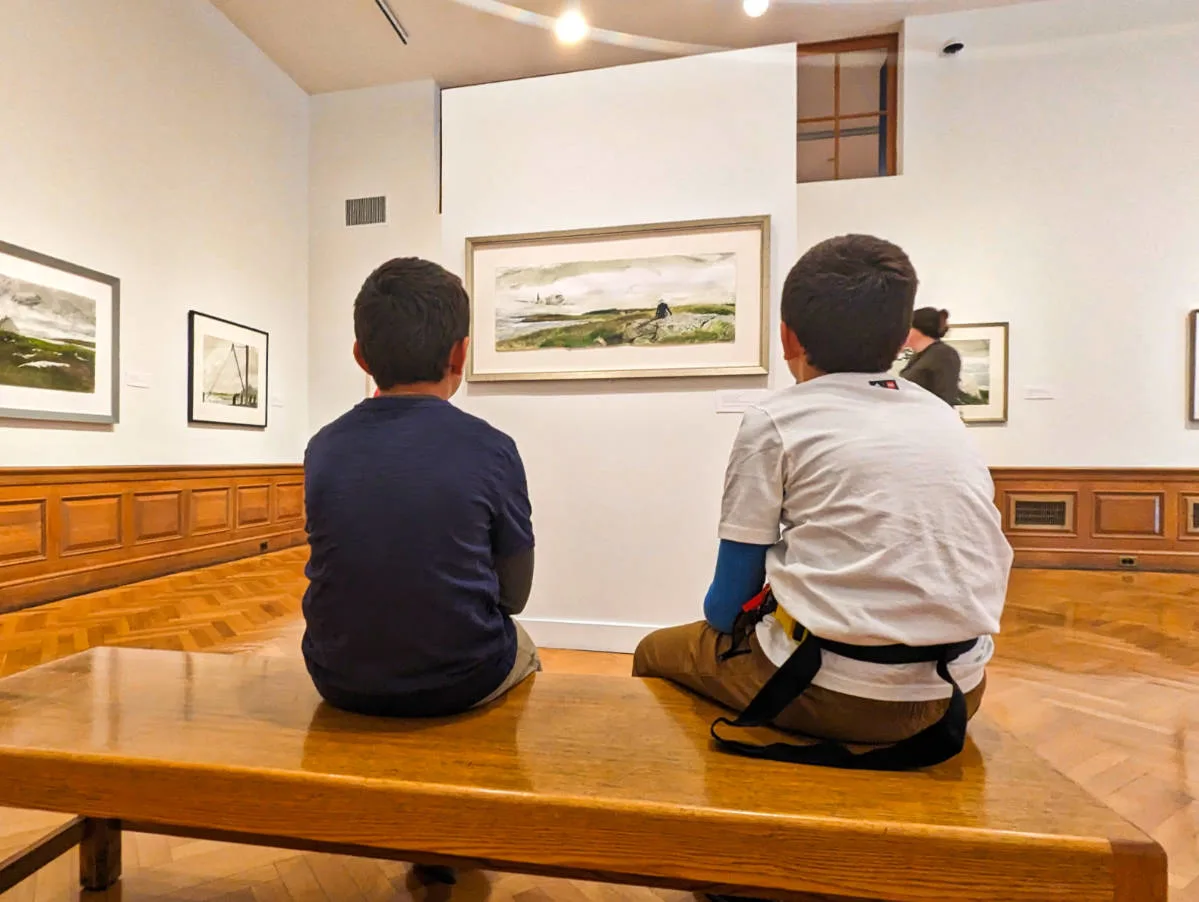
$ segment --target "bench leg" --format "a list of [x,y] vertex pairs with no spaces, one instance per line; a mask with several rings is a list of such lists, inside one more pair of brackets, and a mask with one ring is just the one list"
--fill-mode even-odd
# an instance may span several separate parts
[[10,889],[32,876],[42,868],[78,846],[82,840],[83,832],[83,819],[76,818],[24,849],[7,858],[0,860],[0,896]]
[[104,891],[114,884],[121,878],[121,826],[118,820],[101,820],[88,818],[84,823],[84,833],[80,848],[80,886],[85,891]]

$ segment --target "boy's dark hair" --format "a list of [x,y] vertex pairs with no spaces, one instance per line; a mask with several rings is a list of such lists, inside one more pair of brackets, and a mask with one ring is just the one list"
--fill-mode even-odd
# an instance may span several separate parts
[[912,327],[927,337],[934,339],[942,339],[949,330],[948,324],[949,314],[947,310],[939,310],[935,308],[925,307],[916,310],[913,315]]
[[437,264],[417,258],[397,258],[380,265],[365,281],[354,303],[355,336],[362,356],[376,384],[384,390],[403,384],[441,381],[445,376],[451,349],[469,333],[469,299],[460,279]]
[[876,373],[890,370],[909,332],[918,280],[913,266],[902,248],[881,239],[863,235],[848,235],[823,241],[806,252],[791,270],[783,288],[781,310],[783,322],[795,333],[811,365],[827,373],[850,372]]

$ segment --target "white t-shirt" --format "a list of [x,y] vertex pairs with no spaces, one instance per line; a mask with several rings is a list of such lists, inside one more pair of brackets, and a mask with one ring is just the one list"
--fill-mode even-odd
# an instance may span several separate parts
[[[817,636],[856,645],[934,645],[984,637],[950,667],[964,692],[980,684],[999,628],[1013,553],[1003,533],[989,470],[956,411],[919,386],[890,375],[846,374],[826,375],[776,393],[746,412],[728,465],[719,538],[770,547],[766,575],[780,606]],[[924,701],[947,697],[951,688],[936,675],[934,664],[885,665],[856,661],[826,652],[814,685],[856,697],[892,701]],[[763,650],[773,663],[781,666],[797,645],[770,616],[756,630]]]

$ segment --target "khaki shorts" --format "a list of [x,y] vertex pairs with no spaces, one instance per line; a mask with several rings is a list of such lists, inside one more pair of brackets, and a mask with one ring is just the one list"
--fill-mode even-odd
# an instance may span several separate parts
[[[728,649],[732,639],[702,622],[655,631],[640,643],[634,658],[634,676],[664,678],[740,714],[778,668],[764,654],[755,635],[750,636],[750,652],[721,661],[718,655]],[[949,699],[914,702],[879,701],[841,694],[816,686],[811,686],[774,721],[777,727],[809,737],[858,744],[891,744],[906,739],[938,721],[948,708]],[[986,680],[966,695],[968,714],[972,718],[980,707]]]
[[539,672],[542,668],[537,648],[531,638],[519,622],[513,621],[517,637],[517,646],[516,659],[512,669],[499,687],[472,707],[476,708],[493,702],[514,688],[534,673]]

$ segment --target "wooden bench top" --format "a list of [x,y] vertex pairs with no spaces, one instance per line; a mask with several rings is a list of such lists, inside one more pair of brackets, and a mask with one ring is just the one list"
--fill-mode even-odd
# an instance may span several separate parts
[[444,721],[391,721],[346,715],[321,704],[299,659],[98,648],[0,681],[0,805],[475,860],[514,870],[671,885],[716,885],[899,900],[1046,902],[1165,902],[1165,860],[1157,845],[1009,736],[981,719],[971,727],[972,741],[959,759],[925,773],[892,774],[840,771],[740,759],[713,750],[707,734],[715,708],[661,681],[541,673],[492,708]]

